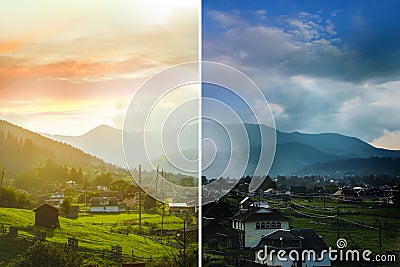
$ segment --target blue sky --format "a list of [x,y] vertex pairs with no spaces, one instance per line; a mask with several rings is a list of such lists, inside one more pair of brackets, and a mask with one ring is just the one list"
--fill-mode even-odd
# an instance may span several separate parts
[[203,1],[202,35],[202,59],[225,63],[239,69],[251,77],[259,86],[268,100],[274,115],[277,128],[284,131],[323,132],[335,132],[358,137],[377,146],[395,149],[400,149],[400,19],[400,1],[254,1],[239,1],[226,0],[222,1]]

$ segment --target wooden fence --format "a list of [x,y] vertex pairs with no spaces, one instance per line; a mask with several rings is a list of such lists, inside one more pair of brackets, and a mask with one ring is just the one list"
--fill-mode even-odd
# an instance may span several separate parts
[[[147,258],[135,256],[133,250],[131,254],[123,253],[122,250],[122,246],[117,245],[115,246],[110,246],[110,248],[101,250],[84,247],[79,245],[79,239],[73,238],[68,238],[64,244],[53,242],[46,239],[46,232],[42,231],[36,232],[34,236],[25,233],[20,231],[17,227],[12,226],[2,224],[4,225],[0,225],[0,238],[9,238],[20,239],[28,242],[33,244],[38,241],[43,242],[48,242],[62,248],[66,251],[71,250],[78,252],[84,255],[89,255],[93,256],[107,260],[111,260],[120,266],[124,262],[152,261],[163,260],[150,257],[151,258]],[[81,241],[85,241],[82,238]]]

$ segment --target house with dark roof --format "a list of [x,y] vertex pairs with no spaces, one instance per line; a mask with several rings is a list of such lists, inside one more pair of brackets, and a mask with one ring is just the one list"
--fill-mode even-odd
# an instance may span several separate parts
[[333,195],[333,196],[335,200],[340,202],[343,201],[354,201],[356,196],[353,190],[351,189],[338,189]]
[[257,245],[262,236],[266,235],[278,229],[289,229],[289,219],[283,216],[279,210],[268,206],[260,205],[261,206],[250,206],[249,209],[241,209],[233,216],[232,221],[232,228],[238,231],[239,245],[240,248],[250,248]]
[[79,210],[79,206],[78,206],[75,205],[71,206],[69,214],[65,217],[69,218],[78,218]]
[[119,211],[119,199],[116,197],[92,197],[90,200],[90,212],[105,213],[118,213]]
[[248,195],[247,197],[246,197],[239,202],[240,208],[243,209],[247,209],[253,202]]
[[190,206],[188,203],[184,202],[180,203],[169,203],[169,212],[173,214],[180,214],[183,212],[187,212],[193,214],[196,212],[196,208],[194,206]]
[[46,199],[45,202],[46,203],[57,208],[61,208],[60,207],[64,200],[64,194],[57,193],[53,193],[49,198],[50,199]]
[[[329,254],[323,251],[328,251],[328,247],[322,238],[311,228],[306,228],[302,229],[278,229],[262,237],[256,246],[253,247],[255,254],[255,262],[263,265],[272,266],[331,266],[331,262],[329,258]],[[280,252],[280,256],[278,258],[278,251],[283,250],[284,254]]]
[[59,227],[60,225],[58,217],[59,212],[58,208],[55,207],[49,204],[45,203],[40,206],[34,210],[35,214],[35,226],[53,227],[54,228]]
[[100,197],[117,197],[121,202],[124,198],[124,193],[120,191],[104,191],[100,192]]
[[211,241],[209,240],[215,239],[217,238],[217,234],[221,233],[225,230],[222,227],[215,218],[213,218],[203,217],[202,224],[202,228],[203,240],[206,242]]
[[216,202],[212,202],[205,205],[204,204],[202,209],[203,213],[203,216],[211,218],[215,218],[217,222],[221,225],[231,226],[231,219],[234,214],[230,206],[223,202],[219,201]]
[[[202,222],[202,229],[203,239],[206,244],[210,241],[215,240],[218,238],[218,234],[223,232],[224,229],[223,229],[217,221],[213,218],[211,218],[203,217]],[[198,224],[194,224],[185,227],[185,231],[187,238],[188,238],[193,241],[197,241],[198,239]],[[176,230],[178,234],[183,234],[184,228]]]
[[303,195],[307,194],[307,188],[304,186],[292,186],[290,189],[290,193],[294,195]]

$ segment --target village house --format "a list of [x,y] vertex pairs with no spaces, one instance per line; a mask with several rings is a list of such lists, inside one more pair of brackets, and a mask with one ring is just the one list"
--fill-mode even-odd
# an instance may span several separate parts
[[193,214],[195,214],[196,210],[197,209],[193,206],[189,206],[188,203],[169,203],[169,212],[173,214],[178,214],[183,212],[187,212]]
[[76,218],[78,218],[79,210],[79,206],[78,206],[75,205],[71,206],[69,214],[66,217],[71,219]]
[[290,189],[290,194],[293,195],[306,195],[307,193],[307,188],[304,186],[292,186]]
[[[323,250],[328,250],[328,246],[320,236],[312,229],[308,228],[309,229],[282,229],[276,230],[262,237],[256,246],[252,247],[255,253],[255,262],[263,265],[272,266],[280,266],[284,267],[299,266],[305,267],[310,266],[331,266],[331,262],[328,253],[322,253]],[[285,255],[280,255],[278,258],[278,251],[281,250],[285,251]],[[288,256],[292,254],[292,259]],[[294,261],[293,258],[299,259]],[[282,260],[283,257],[286,260]]]
[[125,212],[127,208],[127,204],[124,202],[119,202],[118,205],[118,212],[120,213]]
[[340,202],[341,201],[354,201],[355,199],[355,194],[353,190],[351,189],[338,189],[333,195],[333,196],[335,200]]
[[248,197],[246,197],[239,202],[240,208],[241,209],[246,209],[254,202],[249,198],[251,197],[246,196]]
[[247,209],[241,209],[233,216],[232,223],[232,228],[238,231],[239,242],[240,248],[250,248],[257,245],[262,236],[266,235],[278,229],[289,229],[289,219],[285,217],[281,214],[279,210],[269,207],[267,203],[263,202],[256,202]]
[[263,197],[274,197],[278,195],[278,191],[277,190],[272,188],[270,188],[266,189],[263,193]]
[[51,195],[50,195],[49,199],[45,200],[45,204],[46,203],[53,206],[57,208],[61,208],[60,207],[63,202],[64,198],[64,194],[55,193]]
[[51,227],[55,228],[60,226],[59,219],[58,220],[59,210],[55,207],[46,203],[40,206],[34,210],[32,211],[35,212],[35,226]]
[[119,201],[122,201],[124,199],[124,195],[125,195],[123,192],[119,191],[102,191],[101,193],[100,191],[99,197],[117,197]]
[[[118,198],[116,197],[94,197],[90,199],[90,212],[99,213],[119,213],[120,211],[120,206],[124,205],[120,203]],[[126,204],[123,206],[126,207]]]
[[221,225],[226,226],[230,226],[231,224],[231,219],[234,214],[234,212],[232,211],[230,206],[223,202],[219,201],[217,202],[212,202],[205,205],[204,204],[202,209],[203,213],[203,216],[211,218],[215,218],[216,221]]
[[139,205],[139,199],[138,194],[128,194],[124,197],[123,202],[127,204],[125,205],[130,208],[137,207],[135,206]]
[[[209,243],[211,241],[216,241],[218,237],[218,234],[223,233],[224,230],[217,221],[213,218],[211,218],[203,217],[202,224],[202,237],[205,243]],[[198,238],[198,224],[194,224],[185,227],[185,231],[186,237],[195,242]],[[177,232],[178,234],[183,235],[183,229],[179,229]]]

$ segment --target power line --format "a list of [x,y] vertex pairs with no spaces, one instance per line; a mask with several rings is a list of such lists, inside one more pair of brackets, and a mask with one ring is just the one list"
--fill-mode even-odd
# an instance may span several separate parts
[[291,209],[297,213],[308,217],[320,219],[324,219],[333,218],[337,217],[338,219],[355,225],[360,226],[371,229],[375,230],[379,230],[379,228],[374,227],[363,224],[345,219],[340,217],[336,215],[329,215],[323,216],[301,212],[291,207],[289,208]]
[[332,208],[325,208],[325,209],[321,207],[309,205],[310,206],[305,206],[301,204],[299,204],[300,202],[292,200],[292,204],[293,203],[296,205],[306,209],[312,210],[317,209],[322,210],[326,212],[332,212],[335,210]]
[[291,207],[289,208],[291,209],[297,213],[302,215],[305,216],[313,218],[324,219],[331,219],[336,217],[336,215],[331,215],[321,216],[313,214],[309,214],[307,213],[301,212]]
[[371,229],[375,230],[379,230],[379,228],[374,227],[359,223],[344,219],[345,218],[338,218],[341,220],[355,225],[360,226]]

